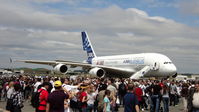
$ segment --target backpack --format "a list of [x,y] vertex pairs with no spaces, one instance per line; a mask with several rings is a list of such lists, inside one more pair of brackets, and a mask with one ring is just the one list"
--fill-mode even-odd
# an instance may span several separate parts
[[126,90],[126,85],[123,83],[122,82],[119,86],[119,91],[121,92],[125,92]]
[[33,93],[31,100],[31,105],[35,108],[39,107],[40,103],[40,99],[38,98],[40,98],[40,94],[43,90],[43,88],[40,92],[36,91],[38,92]]
[[7,110],[11,111],[12,110],[13,110],[15,106],[14,107],[14,103],[13,99],[20,93],[15,94],[12,98],[11,98],[7,100],[6,109]]

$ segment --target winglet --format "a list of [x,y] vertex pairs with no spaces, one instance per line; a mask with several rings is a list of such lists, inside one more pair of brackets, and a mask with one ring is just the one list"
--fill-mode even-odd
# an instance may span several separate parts
[[87,58],[88,56],[87,62],[91,64],[92,62],[92,60],[95,56],[96,58],[96,55],[94,51],[88,36],[86,32],[84,30],[82,33],[81,31],[82,38],[83,50],[87,52]]

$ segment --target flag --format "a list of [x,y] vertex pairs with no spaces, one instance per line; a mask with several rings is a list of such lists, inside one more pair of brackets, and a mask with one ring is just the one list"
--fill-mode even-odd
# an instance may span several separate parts
[[10,57],[10,63],[12,63],[12,59]]

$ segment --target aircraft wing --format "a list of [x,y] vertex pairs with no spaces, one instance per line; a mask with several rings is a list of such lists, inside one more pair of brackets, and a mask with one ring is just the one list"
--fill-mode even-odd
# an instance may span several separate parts
[[67,61],[62,60],[48,61],[32,60],[17,60],[17,62],[23,62],[27,63],[40,64],[46,65],[55,66],[59,64],[70,65],[70,67],[81,67],[91,69],[96,67],[101,68],[104,70],[105,70],[106,74],[106,76],[115,77],[129,77],[136,72],[134,71],[136,70],[126,68],[112,67],[101,65],[94,65],[86,63],[79,62]]
[[84,67],[91,68],[92,65],[87,63],[76,62],[70,61],[64,61],[60,60],[52,61],[47,61],[33,60],[17,60],[17,62],[23,62],[27,63],[40,64],[54,66],[58,64],[61,64],[70,65],[74,67],[79,66],[80,67]]

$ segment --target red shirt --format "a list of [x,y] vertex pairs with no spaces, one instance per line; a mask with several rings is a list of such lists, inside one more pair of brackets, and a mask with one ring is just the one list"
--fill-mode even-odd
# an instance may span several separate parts
[[86,108],[87,104],[86,106],[86,103],[82,102],[84,96],[86,100],[87,94],[87,93],[83,91],[83,92],[80,93],[80,98],[79,96],[80,101],[84,104],[82,104],[82,108]]
[[39,96],[40,102],[40,107],[39,105],[38,110],[46,110],[46,106],[48,97],[48,91],[44,88],[42,86],[42,88],[38,90],[38,92],[42,91],[40,94],[40,98]]
[[139,87],[138,86],[135,90],[135,93],[137,97],[138,101],[142,101],[142,97],[143,93],[141,88]]

